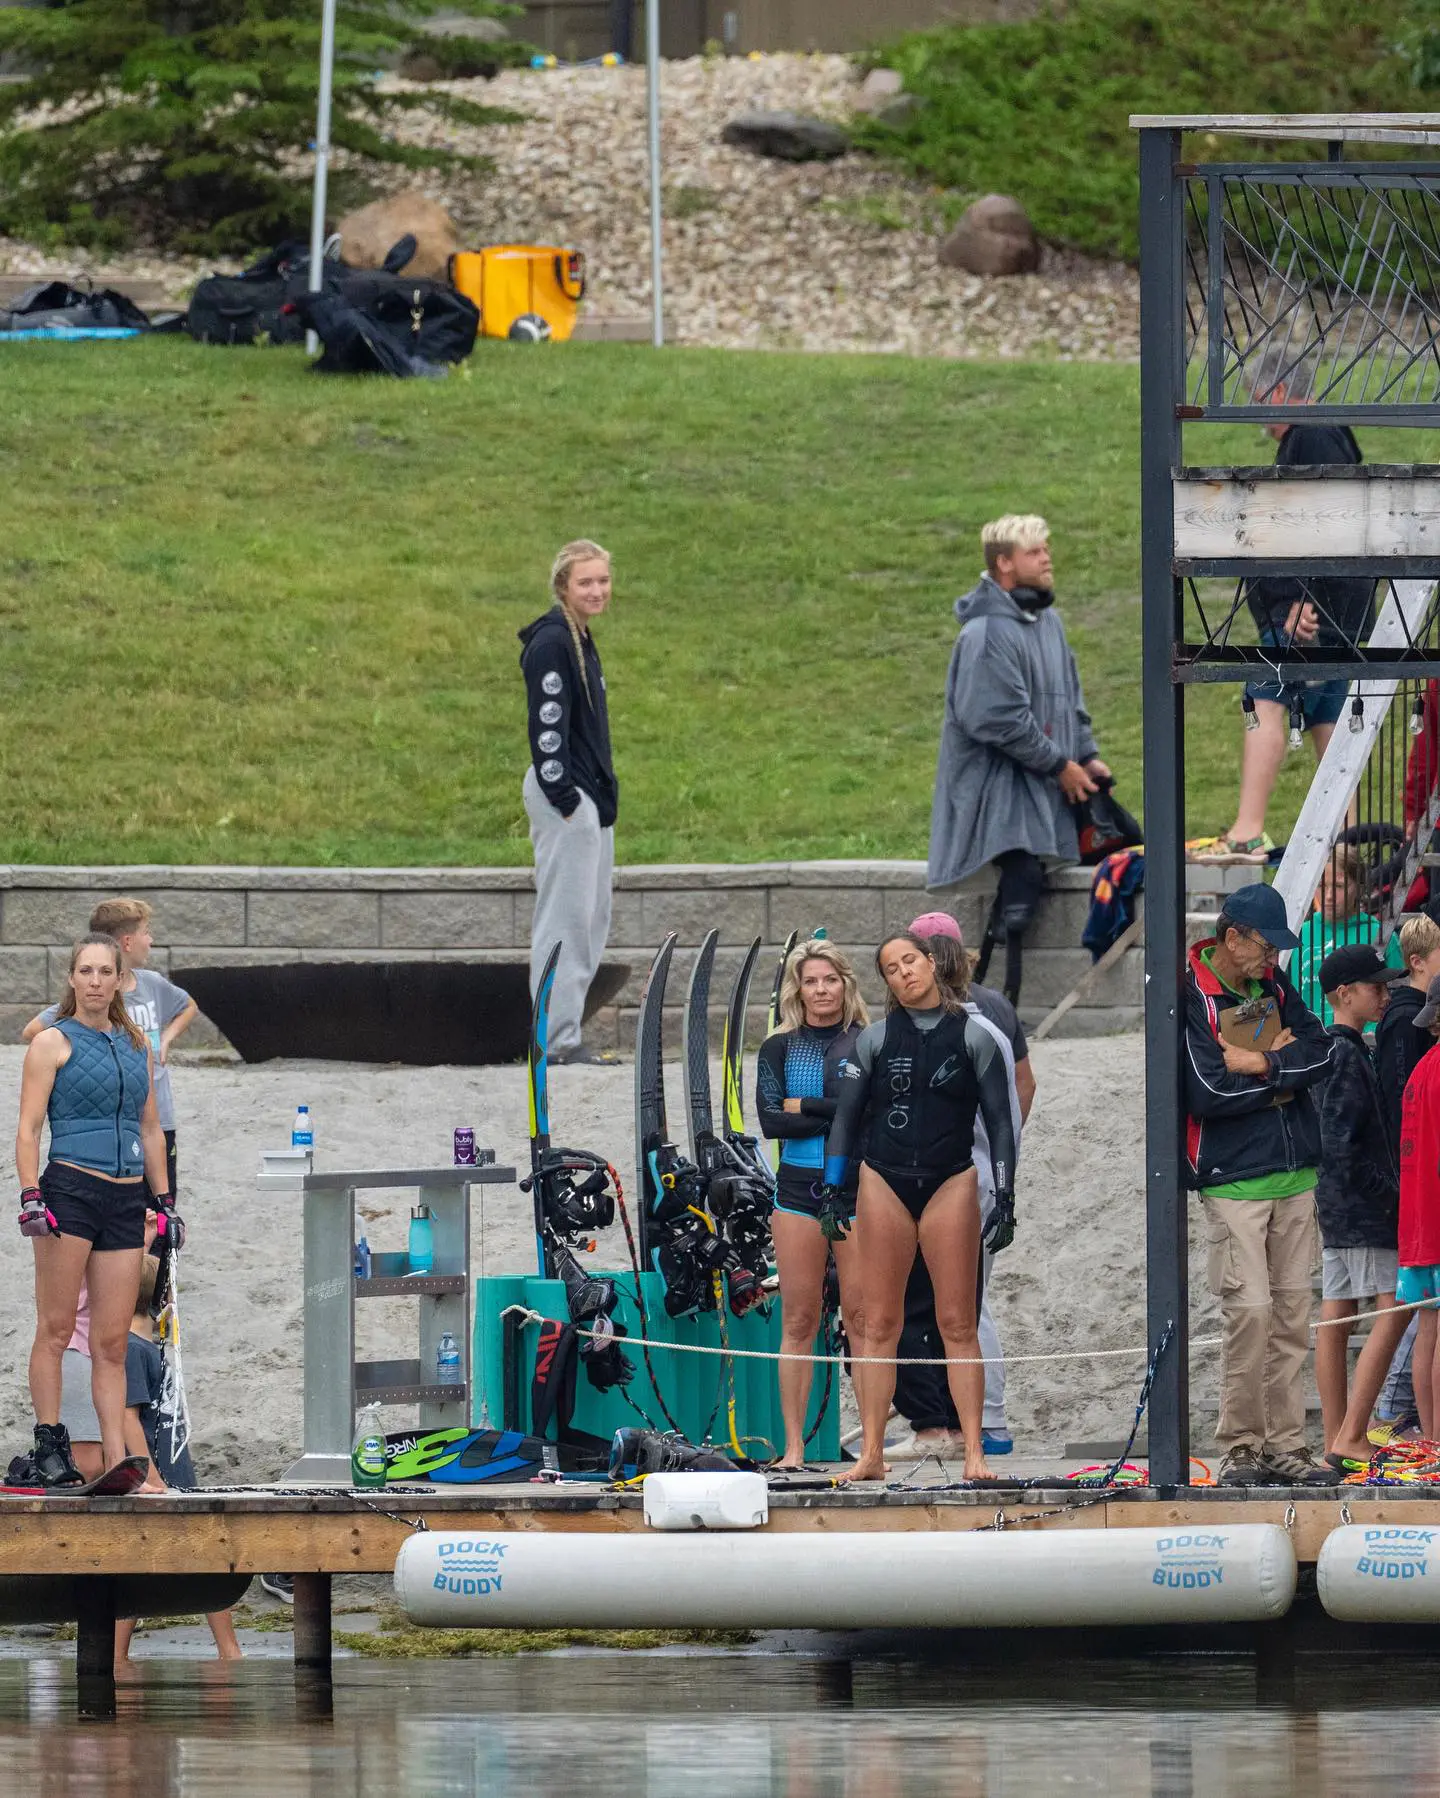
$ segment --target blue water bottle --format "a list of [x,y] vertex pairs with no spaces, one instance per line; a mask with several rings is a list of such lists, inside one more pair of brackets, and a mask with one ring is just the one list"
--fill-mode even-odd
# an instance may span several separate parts
[[410,1273],[428,1275],[433,1270],[433,1227],[429,1207],[423,1204],[412,1208],[408,1239],[408,1258]]
[[292,1127],[292,1147],[314,1150],[314,1134],[312,1121],[308,1105],[300,1105],[297,1109]]

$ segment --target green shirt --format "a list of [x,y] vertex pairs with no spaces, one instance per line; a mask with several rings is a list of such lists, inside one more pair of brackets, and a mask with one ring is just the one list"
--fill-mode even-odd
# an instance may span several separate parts
[[[1207,1198],[1259,1201],[1269,1201],[1291,1197],[1313,1189],[1318,1178],[1314,1168],[1285,1170],[1202,1188],[1201,1195]],[[1219,975],[1214,967],[1209,950],[1204,950],[1199,958],[1226,990],[1243,999],[1255,998],[1263,995],[1264,989],[1259,981],[1247,981],[1243,992]],[[1371,940],[1364,937],[1343,940]]]
[[[1318,910],[1312,912],[1298,931],[1299,945],[1291,963],[1290,975],[1302,1000],[1327,1028],[1334,1022],[1333,1013],[1320,989],[1319,970],[1326,956],[1335,948],[1353,943],[1380,943],[1381,920],[1363,912],[1340,920],[1329,920]],[[1398,968],[1403,965],[1398,931],[1394,931],[1385,944],[1384,960],[1387,966]],[[1366,1034],[1373,1034],[1372,1025],[1366,1027]]]

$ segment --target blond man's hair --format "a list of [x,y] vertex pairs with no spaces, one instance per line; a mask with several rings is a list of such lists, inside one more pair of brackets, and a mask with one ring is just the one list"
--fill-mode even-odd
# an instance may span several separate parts
[[1401,925],[1399,931],[1400,944],[1405,965],[1408,970],[1413,960],[1423,960],[1440,949],[1440,925],[1426,913],[1418,913],[1406,919]]
[[120,897],[100,902],[93,911],[90,921],[90,931],[118,938],[135,930],[149,922],[153,915],[152,907],[144,900],[128,897]]
[[984,525],[981,531],[981,545],[987,570],[993,577],[998,571],[998,558],[1002,555],[1012,555],[1016,549],[1038,549],[1049,541],[1050,531],[1047,521],[1039,515],[1005,515]]

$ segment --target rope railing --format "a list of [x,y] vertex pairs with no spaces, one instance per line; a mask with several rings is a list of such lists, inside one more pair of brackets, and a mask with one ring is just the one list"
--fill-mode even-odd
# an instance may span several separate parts
[[[899,1367],[984,1366],[990,1361],[1003,1362],[1006,1366],[1104,1358],[1147,1359],[1149,1346],[1103,1349],[1099,1348],[983,1357],[824,1355],[794,1351],[738,1348],[732,1345],[686,1343],[627,1334],[622,1340],[630,1345],[715,1356],[761,1360],[803,1362],[831,1366],[884,1365]],[[1435,1300],[1423,1300],[1357,1313],[1348,1317],[1310,1322],[1312,1332],[1329,1327],[1349,1326],[1398,1312],[1414,1311],[1436,1305]],[[518,1304],[507,1307],[500,1316],[520,1316],[526,1323],[537,1324],[547,1321],[543,1314]],[[1223,1347],[1223,1336],[1191,1337],[1191,1349]],[[606,1333],[576,1326],[578,1335],[607,1341],[612,1338]]]

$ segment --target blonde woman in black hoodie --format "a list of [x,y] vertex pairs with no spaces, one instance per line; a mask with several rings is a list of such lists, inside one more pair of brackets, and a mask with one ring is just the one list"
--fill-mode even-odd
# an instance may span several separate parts
[[610,554],[592,540],[576,540],[559,551],[550,574],[555,605],[519,633],[526,686],[531,764],[524,777],[523,794],[535,856],[536,901],[533,915],[530,972],[532,998],[553,944],[564,943],[550,1000],[550,1060],[557,1062],[593,1062],[605,1059],[583,1048],[581,1035],[584,1001],[608,940],[618,792],[611,756],[605,683],[590,625],[607,609],[611,595]]

